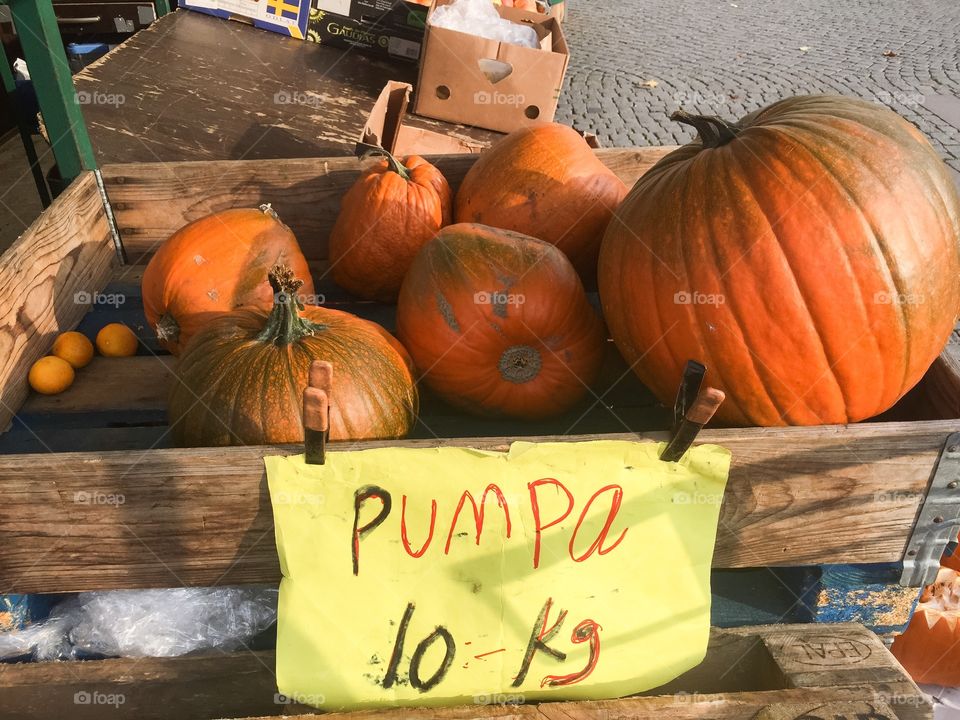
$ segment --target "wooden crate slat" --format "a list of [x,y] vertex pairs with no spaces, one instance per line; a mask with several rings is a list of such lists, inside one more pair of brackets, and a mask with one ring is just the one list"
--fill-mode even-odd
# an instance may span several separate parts
[[0,265],[0,369],[0,430],[4,430],[28,393],[27,374],[31,364],[48,352],[57,333],[75,327],[89,307],[78,294],[84,293],[90,297],[103,289],[111,275],[116,256],[101,198],[94,174],[86,171],[45,211],[3,255]]
[[[272,203],[283,221],[293,229],[309,261],[327,258],[327,237],[337,216],[341,197],[357,178],[362,164],[353,157],[340,158],[123,164],[104,166],[101,173],[129,261],[139,262],[182,225],[212,212],[234,207],[252,207],[267,202]],[[674,147],[650,147],[641,148],[597,150],[598,156],[629,185]],[[466,154],[432,157],[433,161],[441,170],[455,189],[477,156]]]
[[[97,589],[277,582],[279,575],[262,455],[301,452],[298,446],[282,446],[0,456],[0,541],[0,576],[7,579],[10,592],[46,592]],[[713,566],[723,568],[899,561],[941,446],[956,421],[885,423],[801,428],[717,430],[703,433],[702,441],[718,443],[732,450],[734,461],[721,513]],[[442,444],[505,449],[510,438],[478,438],[470,440],[411,440],[339,444],[343,450],[383,446],[432,447]],[[542,437],[534,440],[636,439],[638,435]]]
[[[336,720],[487,720],[491,718],[550,720],[599,720],[661,717],[673,720],[699,718],[748,720],[764,709],[784,705],[811,708],[824,703],[874,701],[891,705],[898,712],[889,719],[920,720],[932,717],[931,706],[874,634],[856,624],[840,624],[829,627],[780,625],[728,630],[712,629],[705,661],[665,686],[633,698],[591,702],[563,702],[528,705],[480,704],[434,709],[389,709],[318,715],[302,705],[277,703],[273,651],[241,652],[179,658],[120,659],[74,663],[0,665],[0,708],[16,709],[18,720],[48,720],[64,717],[80,720],[109,716],[117,719],[158,720],[175,717],[179,720],[289,715]],[[74,702],[76,693],[112,695],[124,698],[115,708]]]
[[99,411],[154,410],[165,411],[168,391],[172,379],[175,360],[172,356],[145,356],[115,358],[95,357],[87,367],[77,374],[74,384],[65,393],[49,396],[32,393],[21,408],[21,414],[68,413]]

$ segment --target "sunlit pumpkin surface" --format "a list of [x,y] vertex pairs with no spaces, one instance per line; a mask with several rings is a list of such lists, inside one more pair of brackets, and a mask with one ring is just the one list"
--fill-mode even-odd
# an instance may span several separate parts
[[329,239],[329,257],[332,276],[337,284],[359,297],[387,302],[395,302],[404,276],[419,249],[431,239],[442,226],[450,223],[452,212],[452,193],[446,180],[438,169],[419,156],[408,156],[401,161],[384,152],[388,159],[369,168],[348,191],[341,201],[341,208]]
[[693,358],[707,365],[710,383],[727,393],[717,419],[739,425],[826,424],[862,420],[887,410],[923,376],[952,331],[960,301],[960,203],[945,165],[919,131],[893,112],[871,102],[828,96],[806,96],[781,101],[733,126],[688,116],[706,138],[671,153],[639,180],[608,225],[599,260],[599,287],[606,320],[620,352],[663,403],[672,403],[686,360]]
[[915,681],[940,685],[953,686],[960,685],[960,582],[960,575],[953,569],[941,568],[935,584],[925,589],[907,630],[893,642],[892,652],[910,674]]
[[148,322],[157,333],[160,343],[174,354],[178,354],[192,336],[212,318],[240,307],[251,306],[269,310],[273,302],[273,292],[267,280],[267,273],[278,263],[288,265],[305,283],[301,292],[307,294],[314,292],[308,266],[294,235],[269,206],[265,207],[232,209],[212,214],[190,223],[173,234],[155,253],[144,272],[142,283],[144,311]]
[[597,259],[603,234],[614,211],[627,192],[625,184],[600,161],[584,139],[570,127],[554,123],[546,123],[515,131],[481,154],[466,175],[457,193],[455,205],[455,222],[481,223],[526,234],[559,247],[573,263],[586,287],[595,288]]
[[548,417],[567,410],[584,397],[598,374],[603,355],[605,335],[601,319],[590,305],[573,266],[555,246],[520,234],[467,222],[446,227],[416,257],[402,287],[397,310],[397,331],[427,385],[449,402],[472,413],[482,415],[503,415],[528,419]]

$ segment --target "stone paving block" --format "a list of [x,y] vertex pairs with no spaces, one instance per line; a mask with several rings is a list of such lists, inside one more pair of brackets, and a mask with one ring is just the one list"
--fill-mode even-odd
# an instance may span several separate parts
[[[570,68],[556,119],[568,122],[592,112],[604,146],[630,144],[635,137],[651,138],[650,144],[672,144],[694,136],[668,120],[670,111],[680,106],[735,119],[786,96],[815,92],[831,92],[874,100],[893,108],[924,131],[953,168],[960,169],[955,122],[923,107],[927,96],[960,97],[960,0],[731,0],[598,0],[568,0],[570,11],[564,28],[571,50]],[[644,88],[644,81],[657,79],[657,88]]]

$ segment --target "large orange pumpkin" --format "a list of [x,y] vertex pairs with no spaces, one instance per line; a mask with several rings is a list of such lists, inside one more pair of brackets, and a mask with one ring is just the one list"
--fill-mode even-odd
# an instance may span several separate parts
[[960,686],[960,601],[960,575],[953,569],[941,568],[934,585],[925,588],[906,631],[895,639],[891,651],[916,682],[948,686]]
[[419,249],[434,236],[441,227],[450,223],[452,212],[452,193],[446,180],[438,169],[419,156],[410,155],[401,162],[385,151],[380,151],[387,158],[365,172],[342,198],[340,212],[329,239],[329,255],[332,276],[335,282],[359,297],[386,302],[395,302],[405,273]]
[[556,245],[567,255],[588,287],[595,287],[597,258],[602,237],[613,212],[628,191],[624,183],[598,159],[583,137],[569,127],[554,123],[546,123],[516,130],[481,154],[465,177],[457,193],[455,211],[455,222],[473,222],[516,231]]
[[160,343],[174,354],[178,354],[192,336],[211,318],[239,307],[250,306],[270,309],[273,304],[273,293],[266,278],[270,268],[279,263],[290,266],[297,276],[304,279],[303,293],[314,293],[308,265],[292,232],[281,221],[268,204],[258,208],[233,209],[211,214],[190,223],[173,234],[156,252],[146,267],[142,280],[142,292],[145,317],[156,332]]
[[586,395],[600,368],[605,342],[603,323],[590,305],[575,270],[556,247],[521,234],[475,224],[457,224],[446,227],[417,255],[403,283],[397,307],[398,334],[429,387],[451,403],[472,413],[533,419],[547,417],[567,410]]
[[693,357],[709,366],[713,383],[727,394],[717,418],[729,424],[772,426],[851,422],[871,417],[889,408],[919,380],[946,343],[960,305],[960,203],[946,167],[920,132],[893,112],[870,102],[831,96],[808,96],[783,100],[732,125],[715,118],[675,115],[700,130],[700,140],[672,152],[641,178],[619,208],[604,237],[599,268],[600,296],[610,332],[625,359],[662,402],[672,403],[686,361]]
[[175,443],[185,446],[212,446],[303,442],[302,399],[312,360],[328,360],[334,367],[330,417],[330,440],[396,438],[406,435],[415,421],[418,399],[409,360],[399,343],[377,324],[337,310],[299,305],[296,298],[300,285],[288,268],[276,268],[269,274],[276,301],[270,313],[257,309],[243,309],[214,318],[192,338],[180,359],[167,410]]

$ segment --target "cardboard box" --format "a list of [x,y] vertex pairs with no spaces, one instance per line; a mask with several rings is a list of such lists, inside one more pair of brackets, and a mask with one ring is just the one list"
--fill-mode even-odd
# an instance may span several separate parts
[[392,154],[411,155],[478,153],[494,142],[492,137],[486,141],[437,132],[425,128],[415,127],[404,123],[413,88],[409,83],[389,81],[376,100],[359,140],[360,144],[382,147]]
[[[540,40],[540,49],[519,46],[430,25],[428,20],[416,94],[415,113],[433,118],[507,132],[539,122],[553,120],[568,61],[568,51],[560,24],[555,18],[517,9],[497,6],[500,17],[532,26]],[[431,12],[453,0],[438,0]]]
[[380,25],[415,28],[422,33],[426,25],[426,17],[430,6],[404,0],[314,0],[313,6],[318,10]]
[[180,7],[201,12],[223,18],[241,21],[258,27],[302,40],[306,37],[310,8],[310,0],[180,0]]
[[353,48],[363,53],[385,58],[406,60],[416,62],[420,58],[423,39],[423,30],[411,27],[373,23],[363,20],[315,9],[311,11],[307,39],[320,44],[344,48]]

